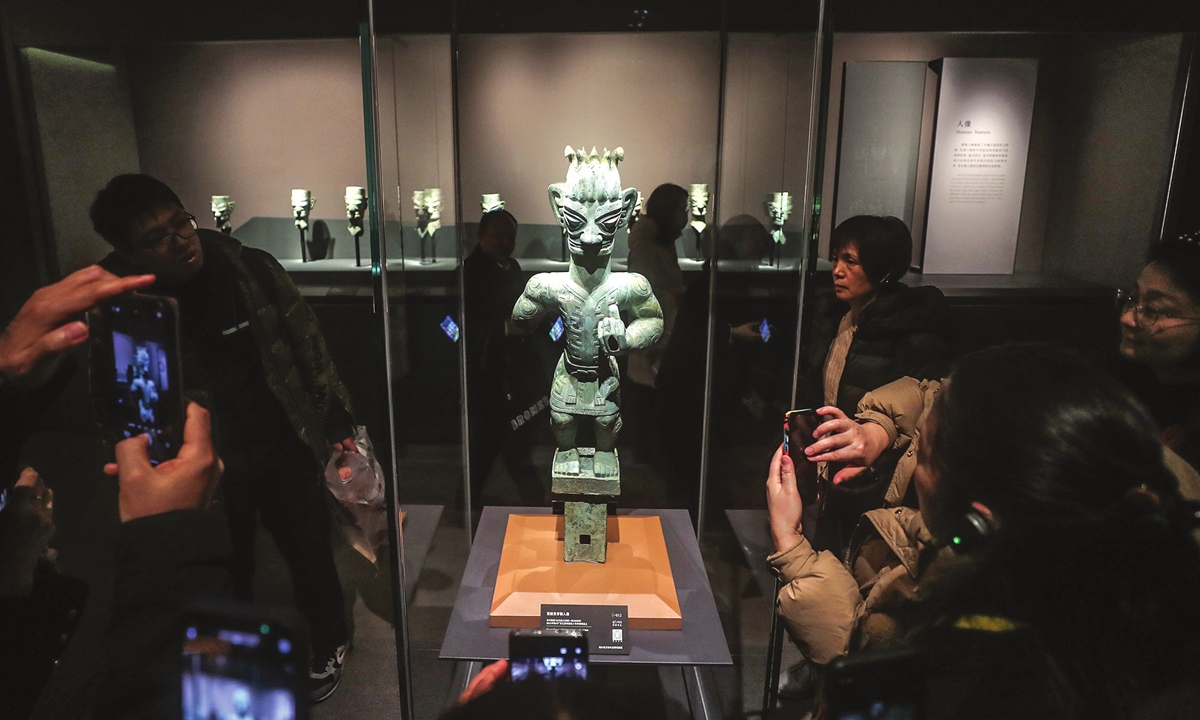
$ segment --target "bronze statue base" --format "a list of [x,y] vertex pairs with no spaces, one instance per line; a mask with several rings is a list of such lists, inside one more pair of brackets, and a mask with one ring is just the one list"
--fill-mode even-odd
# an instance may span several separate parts
[[[574,499],[564,502],[564,561],[569,562],[605,563],[607,554],[607,504],[620,494],[619,469],[616,475],[597,477],[595,470],[596,449],[592,448],[577,448],[565,450],[556,449],[551,491],[554,495],[595,497],[595,501]],[[616,451],[612,449],[613,464],[619,468]],[[570,472],[577,468],[578,472]]]

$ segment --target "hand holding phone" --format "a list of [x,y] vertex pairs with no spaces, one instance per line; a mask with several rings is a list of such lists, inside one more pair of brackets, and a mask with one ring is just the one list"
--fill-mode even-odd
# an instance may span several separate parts
[[206,508],[211,502],[224,467],[212,444],[209,413],[193,402],[188,407],[188,416],[182,448],[177,457],[153,467],[148,456],[148,440],[144,434],[119,442],[116,447],[116,462],[105,464],[105,474],[119,476],[119,509],[122,522],[176,510]]
[[795,467],[796,478],[802,501],[807,505],[815,503],[818,497],[818,481],[815,462],[811,461],[803,450],[817,441],[814,434],[823,421],[823,416],[814,408],[794,409],[785,414],[784,433],[784,450],[792,460]]
[[830,472],[835,486],[856,477],[870,469],[891,443],[887,433],[879,424],[871,422],[858,423],[836,407],[828,406],[817,409],[825,420],[815,429],[820,438],[807,445],[803,452],[810,463],[823,462],[836,464]]
[[307,691],[309,652],[307,637],[299,620],[264,612],[252,607],[226,603],[206,605],[186,612],[183,619],[182,684],[182,718],[188,720],[271,718],[275,720],[301,720],[308,717],[309,700]]
[[90,384],[95,408],[109,442],[113,444],[143,434],[149,438],[148,455],[152,465],[176,457],[183,440],[184,414],[183,384],[179,335],[178,305],[172,298],[132,294],[118,297],[101,304],[91,323],[92,353]]
[[459,698],[459,705],[465,704],[490,691],[499,684],[507,681],[509,673],[509,661],[505,659],[500,659],[484,667],[470,682]]

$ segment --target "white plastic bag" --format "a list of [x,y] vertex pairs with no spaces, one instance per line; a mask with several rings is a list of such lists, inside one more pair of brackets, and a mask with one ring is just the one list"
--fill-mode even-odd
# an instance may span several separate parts
[[340,518],[348,539],[356,550],[372,563],[376,562],[376,551],[386,540],[387,525],[383,470],[375,457],[365,426],[357,426],[353,440],[359,452],[334,451],[326,467],[325,474],[327,487],[347,512],[348,517]]

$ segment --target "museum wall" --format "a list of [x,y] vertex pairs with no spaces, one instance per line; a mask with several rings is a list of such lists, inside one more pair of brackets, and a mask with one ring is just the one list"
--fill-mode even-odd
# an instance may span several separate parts
[[50,244],[62,276],[99,260],[112,249],[94,233],[87,211],[96,192],[115,174],[138,171],[139,163],[129,89],[114,57],[103,53],[89,53],[86,58],[27,47],[21,51],[37,153],[44,183],[46,224],[52,235]]
[[[792,194],[795,209],[803,204],[808,143],[814,41],[812,34],[732,33],[728,41],[720,197],[721,223],[746,213],[769,227],[770,223],[765,205],[773,192],[786,191]],[[805,220],[804,213],[794,211],[784,229],[800,231]]]
[[[459,133],[464,211],[471,220],[483,192],[497,192],[523,226],[519,243],[541,242],[557,256],[559,236],[547,197],[547,185],[565,179],[564,146],[624,147],[625,160],[620,166],[623,185],[641,190],[645,198],[660,183],[715,183],[720,73],[720,45],[717,33],[672,33],[602,34],[570,34],[464,35],[459,40]],[[475,238],[467,237],[468,250]]]
[[353,39],[206,43],[138,46],[126,52],[141,168],[172,186],[203,226],[211,227],[210,196],[228,194],[237,204],[233,217],[234,232],[253,218],[283,219],[287,222],[259,223],[288,234],[282,247],[267,247],[281,257],[299,257],[299,249],[291,227],[290,189],[309,188],[317,202],[311,217],[328,221],[331,231],[345,233],[345,186],[366,186],[361,70],[358,41]]
[[1045,270],[1116,286],[1134,279],[1151,244],[1158,239],[1178,115],[1175,92],[1182,41],[1181,35],[1163,35],[1140,39],[1102,42],[1079,39],[1069,67],[1070,80],[1066,85],[1046,239]]
[[[1014,265],[1017,272],[1040,271],[1051,174],[1051,159],[1056,125],[1056,93],[1061,83],[1065,52],[1061,36],[1016,34],[896,33],[844,33],[835,35],[832,60],[825,170],[823,182],[826,194],[834,192],[838,152],[838,136],[844,63],[848,61],[929,61],[944,57],[1025,57],[1039,59],[1039,73],[1032,122],[1025,189]],[[926,175],[918,178],[917,207],[914,214],[914,262],[921,257],[923,245],[919,230],[923,226]],[[823,212],[821,222],[819,254],[826,257],[833,216],[832,212]],[[926,110],[927,119],[932,118],[932,107]],[[936,93],[925,96],[936,103]]]
[[[835,36],[824,183],[827,193],[834,188],[843,63],[852,60],[930,60],[942,57],[1036,57],[1039,67],[1014,271],[1055,273],[1115,285],[1139,265],[1159,221],[1178,109],[1174,104],[1181,35],[1159,35],[1150,37],[1016,34],[893,33],[848,33]],[[822,217],[820,253],[826,254],[833,215],[827,212]],[[914,220],[914,258],[921,256],[921,222]],[[923,214],[923,195],[918,191],[916,215]]]

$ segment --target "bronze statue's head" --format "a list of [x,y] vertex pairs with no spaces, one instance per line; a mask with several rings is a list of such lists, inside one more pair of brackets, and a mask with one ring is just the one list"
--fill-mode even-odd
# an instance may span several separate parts
[[619,147],[610,152],[606,148],[601,155],[593,148],[590,154],[583,150],[575,150],[568,146],[565,150],[565,156],[569,161],[566,183],[549,185],[549,197],[557,221],[566,230],[568,247],[572,255],[606,256],[611,254],[616,232],[627,225],[636,205],[638,194],[634,188],[622,190],[617,164],[624,158],[623,149]]

